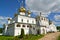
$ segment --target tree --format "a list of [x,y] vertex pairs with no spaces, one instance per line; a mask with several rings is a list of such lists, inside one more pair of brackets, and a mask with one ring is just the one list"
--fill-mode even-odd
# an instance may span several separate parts
[[0,33],[4,32],[3,31],[3,28],[0,28]]

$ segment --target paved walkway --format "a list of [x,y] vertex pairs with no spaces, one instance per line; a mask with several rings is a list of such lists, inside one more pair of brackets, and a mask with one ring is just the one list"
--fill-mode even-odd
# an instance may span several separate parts
[[60,34],[60,32],[55,32],[57,33],[51,33],[44,36],[43,38],[39,39],[40,40],[56,40],[57,38]]

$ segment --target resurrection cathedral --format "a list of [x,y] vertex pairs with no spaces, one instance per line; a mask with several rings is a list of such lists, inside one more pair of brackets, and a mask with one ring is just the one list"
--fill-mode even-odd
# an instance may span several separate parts
[[39,17],[38,15],[36,18],[32,18],[31,15],[31,11],[29,10],[25,10],[27,9],[23,6],[22,5],[19,9],[17,14],[15,14],[13,18],[8,18],[8,24],[5,24],[5,27],[3,31],[3,35],[4,35],[17,36],[21,34],[21,29],[25,30],[24,31],[25,36],[27,34],[35,34],[33,35],[40,34],[47,34],[47,32],[57,32],[56,25],[55,27],[54,23],[51,22],[50,24],[49,20],[45,17],[41,16],[41,12]]

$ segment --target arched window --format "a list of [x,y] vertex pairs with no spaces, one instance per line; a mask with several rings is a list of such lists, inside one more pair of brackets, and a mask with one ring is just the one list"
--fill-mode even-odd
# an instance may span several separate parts
[[43,20],[43,18],[40,19]]
[[32,28],[31,24],[30,27],[31,28]]
[[21,27],[20,24],[17,24],[17,27]]
[[29,27],[29,25],[26,26]]
[[25,27],[25,25],[21,26],[24,27]]
[[29,21],[30,20],[27,20],[27,24]]
[[31,22],[34,23],[34,21]]
[[9,29],[9,27],[6,28]]
[[43,19],[46,20],[46,18]]
[[35,30],[35,28],[32,29]]
[[21,21],[23,22],[23,18]]

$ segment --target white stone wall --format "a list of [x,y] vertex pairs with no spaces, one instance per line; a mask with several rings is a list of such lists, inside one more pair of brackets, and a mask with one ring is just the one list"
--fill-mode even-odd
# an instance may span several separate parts
[[18,21],[18,16],[17,16],[12,19],[12,20],[16,22]]
[[31,34],[32,34],[36,35],[37,33],[37,29],[35,25],[33,25],[32,28],[30,28],[32,32]]
[[50,31],[58,32],[57,31],[57,29],[55,25],[54,24],[50,24],[49,27],[50,27]]
[[22,12],[20,12],[20,15],[26,15],[26,13]]
[[[22,24],[21,25],[20,23],[21,27],[18,27],[17,26],[16,27],[17,23],[15,23],[15,30],[14,36],[20,35],[21,33],[21,29],[24,29],[24,34],[26,34],[24,35],[29,34],[29,26],[28,28],[26,24]],[[23,25],[25,25],[25,27],[22,27],[22,26]]]
[[[24,16],[22,16],[18,15],[18,22],[26,23],[32,24],[36,24],[36,19]],[[29,22],[27,22],[28,19]],[[23,22],[22,21],[23,18]]]
[[14,24],[10,24],[7,28],[7,33],[5,34],[12,36],[14,36]]
[[5,29],[3,31],[3,35],[7,35],[6,32],[7,34],[7,29],[8,25],[5,25]]
[[[49,20],[46,18],[41,16],[38,18],[37,16],[37,24],[40,24],[37,26],[40,26],[40,34],[41,34],[45,33],[46,35],[49,25]],[[44,28],[45,32],[43,30]]]
[[45,27],[40,27],[40,34],[47,34],[47,32]]
[[[39,25],[42,25],[38,28],[39,27],[35,26],[34,25],[36,25],[36,19],[34,18],[24,16],[18,15],[12,19],[10,24],[12,25],[8,26],[8,30],[7,28],[5,28],[5,32],[6,30],[7,32],[6,31],[7,35],[16,36],[21,34],[21,29],[24,29],[24,32],[25,36],[27,34],[37,34],[37,29],[41,29],[39,30],[40,32],[40,34],[45,34],[50,31],[55,31],[56,32],[57,31],[55,25],[53,24],[49,25],[49,20],[48,19],[44,17],[41,17],[41,18],[37,20],[37,24],[38,24],[39,21]],[[35,24],[33,25],[32,25],[32,28],[27,27],[28,24],[33,24]],[[18,22],[21,26],[19,26],[21,27],[17,27]],[[21,25],[25,25],[25,27],[24,27]],[[26,14],[21,14],[24,15]],[[12,24],[13,22],[14,24]],[[42,19],[43,18],[43,21]],[[17,23],[15,23],[15,22],[16,22]],[[44,26],[46,27],[43,27]]]
[[[28,34],[36,34],[37,33],[35,26],[32,26],[32,28],[28,27],[27,28],[27,24],[21,24],[20,23],[21,27],[17,27],[16,25],[19,23],[15,23],[15,26],[14,36],[20,35],[21,33],[21,29],[24,29],[24,33],[25,35]],[[25,27],[24,27],[21,25],[25,25]],[[34,27],[35,29],[33,29]]]
[[40,24],[38,25],[49,27],[49,20],[46,18],[41,16],[38,18],[37,16],[37,25]]
[[[18,22],[23,23],[35,24],[36,24],[36,20],[37,19],[28,17],[24,16],[18,15],[12,19],[10,23],[10,24],[13,23]],[[23,22],[22,21],[23,19]],[[27,21],[28,21],[28,22],[27,23]]]
[[50,26],[49,25],[48,21],[41,20],[40,25],[46,26]]
[[[24,30],[24,34],[30,34],[30,32],[33,32],[31,34],[35,34],[36,31],[32,29],[34,28],[30,29],[28,26],[27,28],[27,24],[36,24],[36,20],[37,19],[24,16],[18,15],[17,16],[12,19],[11,18],[10,24],[12,25],[9,25],[7,30],[5,31],[7,31],[6,34],[9,35],[16,36],[21,34],[21,28],[25,29]],[[17,23],[22,23],[22,24],[19,25],[21,25],[21,27],[17,27],[16,25],[17,25]],[[22,26],[23,25],[24,23],[25,27],[22,27]],[[15,25],[12,24],[13,22],[14,24]],[[23,22],[22,21],[23,18]],[[28,22],[27,23],[27,21],[28,21]],[[15,22],[16,22],[18,22],[16,23]],[[32,31],[30,31],[30,30],[31,30]]]
[[46,27],[46,31],[48,32],[52,31],[50,29],[50,27]]
[[40,25],[42,25],[48,27],[49,27],[49,20],[47,18],[43,17],[41,17],[40,20]]
[[8,20],[8,24],[12,23],[10,22],[12,21]]
[[14,23],[18,21],[18,16],[14,17],[10,22],[10,24]]

